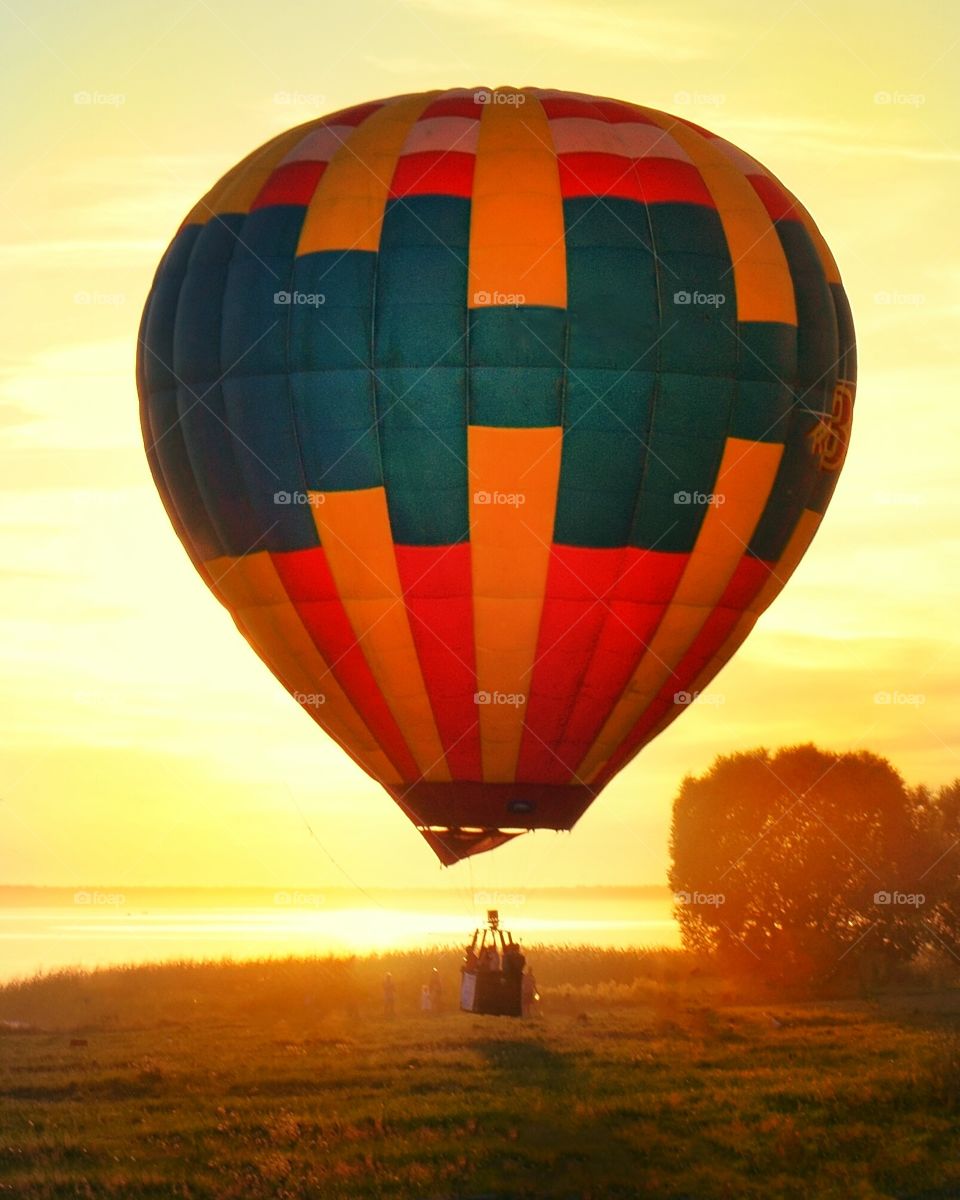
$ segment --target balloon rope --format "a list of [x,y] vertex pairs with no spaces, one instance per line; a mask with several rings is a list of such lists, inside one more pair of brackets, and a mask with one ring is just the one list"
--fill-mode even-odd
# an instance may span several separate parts
[[[347,879],[349,883],[369,899],[373,904],[384,912],[393,911],[379,901],[350,875],[348,871],[338,862],[319,838],[309,822],[289,784],[285,781],[284,785],[301,819],[310,835],[336,869]],[[476,907],[475,903],[467,903],[466,908],[467,912],[471,919],[475,916]],[[468,860],[470,864],[471,888],[471,902],[473,895],[472,861]]]
[[346,869],[336,860],[316,834],[309,822],[289,784],[285,782],[285,786],[295,807],[310,835],[336,869],[359,891],[363,894],[375,905],[384,911],[390,911],[352,877]]

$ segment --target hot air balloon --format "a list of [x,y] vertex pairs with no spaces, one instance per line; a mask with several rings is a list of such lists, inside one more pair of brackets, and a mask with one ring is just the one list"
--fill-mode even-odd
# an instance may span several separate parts
[[829,503],[848,444],[855,383],[854,331],[835,261],[805,208],[766,168],[729,142],[688,121],[636,104],[553,90],[499,88],[401,95],[345,109],[276,136],[229,171],[189,213],[161,261],[145,308],[137,362],[145,450],[168,515],[197,570],[260,657],[321,727],[396,800],[445,865],[532,829],[569,830],[611,778],[678,715],[728,661],[801,560]]

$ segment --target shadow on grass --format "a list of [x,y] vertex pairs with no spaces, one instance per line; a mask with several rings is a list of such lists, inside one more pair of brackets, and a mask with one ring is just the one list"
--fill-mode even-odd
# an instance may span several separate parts
[[483,1057],[490,1066],[508,1076],[513,1077],[512,1082],[529,1082],[532,1076],[558,1084],[572,1078],[576,1069],[570,1055],[557,1052],[541,1042],[517,1039],[485,1039],[471,1043],[471,1048]]

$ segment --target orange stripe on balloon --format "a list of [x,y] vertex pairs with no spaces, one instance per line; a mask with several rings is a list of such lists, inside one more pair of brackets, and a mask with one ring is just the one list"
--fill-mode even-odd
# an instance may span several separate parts
[[341,601],[372,672],[424,779],[435,782],[448,782],[451,778],[417,654],[398,572],[385,492],[382,487],[340,492],[311,492],[311,509]]
[[710,135],[715,145],[719,146],[725,155],[748,177],[760,177],[772,181],[792,206],[796,217],[804,226],[813,243],[828,283],[841,283],[841,277],[834,257],[813,219],[801,202],[790,191],[770,170],[735,145],[716,135]]
[[296,252],[298,256],[326,250],[378,250],[383,217],[396,164],[413,125],[437,92],[431,92],[403,98],[384,105],[363,122],[330,160],[307,211]]
[[483,777],[485,782],[511,782],[515,776],[546,588],[556,505],[562,442],[562,428],[512,428],[468,427],[468,465],[471,496],[471,555],[474,596],[474,627]]
[[398,784],[401,780],[399,771],[387,757],[337,681],[329,665],[317,650],[289,599],[268,552],[263,551],[240,557],[219,557],[205,563],[238,627],[261,659],[293,695],[305,697],[300,702],[318,724],[367,772],[383,784]]
[[667,130],[686,152],[697,167],[716,205],[731,256],[739,321],[780,322],[796,326],[797,316],[793,283],[786,258],[776,230],[764,205],[748,180],[713,141],[682,121],[651,109],[638,108],[646,117],[661,128]]
[[[500,294],[520,296],[522,305],[566,307],[567,293],[564,220],[556,154],[553,149],[549,123],[542,106],[535,96],[498,88],[484,108],[480,126],[473,185],[470,226],[468,308],[484,306],[490,302],[478,296]],[[502,102],[495,97],[513,98],[517,103]]]
[[723,594],[747,546],[767,502],[783,452],[783,445],[728,438],[713,491],[715,502],[709,506],[689,560],[670,603],[631,680],[576,774],[581,779],[590,783],[640,719],[696,637]]

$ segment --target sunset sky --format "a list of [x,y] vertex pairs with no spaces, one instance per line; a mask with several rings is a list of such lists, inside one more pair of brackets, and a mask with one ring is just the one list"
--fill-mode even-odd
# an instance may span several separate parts
[[[48,0],[0,2],[0,85],[6,108],[0,272],[0,562],[3,663],[0,679],[0,883],[336,885],[502,887],[663,881],[671,798],[684,773],[704,770],[718,752],[811,739],[834,749],[866,746],[888,756],[910,781],[936,785],[960,776],[956,686],[960,673],[960,503],[957,490],[958,168],[960,13],[947,4],[801,0],[713,5],[564,0],[359,0],[341,7],[192,0],[68,6]],[[740,653],[704,696],[612,783],[572,834],[538,833],[443,872],[420,836],[383,792],[316,728],[245,644],[189,563],[163,511],[143,455],[133,371],[139,317],[157,262],[184,215],[219,176],[249,151],[282,129],[365,99],[433,88],[506,85],[554,87],[621,98],[684,115],[728,138],[765,163],[805,203],[836,255],[857,324],[860,366],[854,440],[834,501],[808,556]]]

